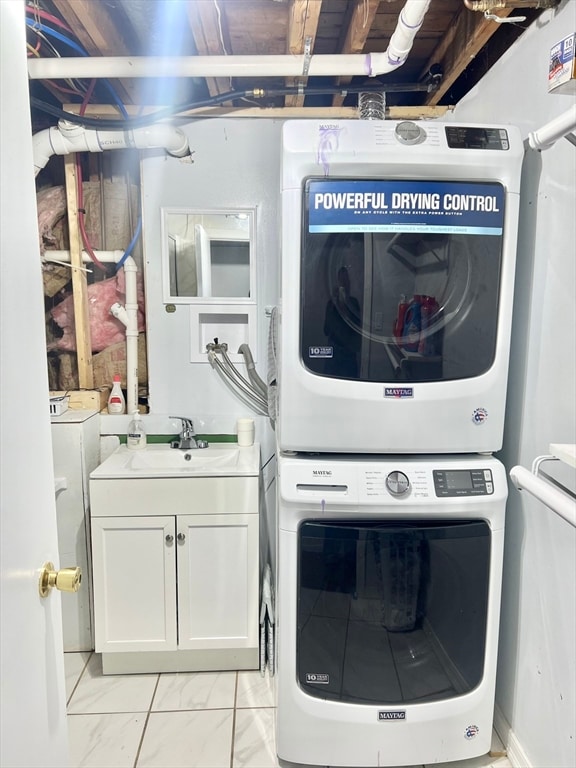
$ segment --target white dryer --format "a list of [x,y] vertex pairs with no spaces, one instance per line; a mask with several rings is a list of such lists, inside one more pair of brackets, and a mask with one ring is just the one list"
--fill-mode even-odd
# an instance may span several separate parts
[[279,456],[279,514],[277,722],[277,751],[281,760],[313,766],[384,766],[417,765],[469,759],[490,750],[493,715],[507,483],[504,467],[492,457]]
[[282,450],[372,453],[431,453],[492,452],[501,448],[507,381],[523,142],[514,126],[469,126],[439,122],[355,121],[288,121],[283,129],[282,182],[282,278],[280,320],[278,441]]

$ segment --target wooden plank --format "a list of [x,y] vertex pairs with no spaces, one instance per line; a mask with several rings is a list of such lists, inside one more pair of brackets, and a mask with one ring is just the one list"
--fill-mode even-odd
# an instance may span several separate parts
[[81,269],[74,267],[82,267],[82,243],[78,220],[77,176],[76,171],[76,154],[69,154],[64,157],[65,183],[69,232],[70,255],[72,271],[72,283],[79,385],[80,389],[93,389],[93,379],[92,358],[86,273]]
[[[130,46],[123,36],[120,26],[115,22],[106,3],[92,0],[53,0],[55,6],[74,33],[75,37],[90,55],[101,56],[122,56],[131,54]],[[134,80],[112,80],[111,82],[120,99],[124,102],[133,103],[135,99],[137,84]]]
[[[285,119],[303,118],[310,119],[358,119],[358,107],[344,107],[322,106],[320,107],[240,107],[236,108],[212,107],[191,110],[181,113],[178,117],[213,118],[252,118]],[[450,106],[391,106],[386,109],[386,115],[388,119],[436,119],[441,117],[451,110]],[[117,113],[112,105],[89,105],[86,111],[86,116],[103,118],[108,119],[118,117]],[[128,109],[130,114],[139,115],[146,115],[163,108],[159,106],[152,106],[140,107],[131,105]],[[64,106],[68,112],[78,114],[80,104],[69,104]]]
[[[341,53],[346,54],[354,54],[361,53],[364,49],[371,28],[380,4],[380,0],[355,0],[355,4],[342,49]],[[344,103],[345,96],[341,94],[335,94],[332,101],[333,106],[340,106]],[[343,86],[351,82],[352,77],[338,77],[336,83]]]
[[[322,4],[322,0],[291,0],[289,10],[289,17],[287,41],[287,54],[298,55],[305,53],[306,40],[310,38],[310,52],[314,52],[314,46]],[[304,94],[286,95],[285,102],[286,107],[302,107],[304,103]],[[290,87],[300,83],[305,85],[309,79],[304,77],[299,79],[289,78],[286,83]]]
[[[197,2],[193,0],[187,3],[188,20],[198,54],[201,56],[231,54],[230,45],[226,45],[226,35],[220,7],[211,2]],[[231,78],[221,78],[207,77],[206,83],[211,96],[223,94],[231,90]]]
[[[455,21],[450,27],[426,63],[420,74],[421,79],[425,76],[433,64],[441,64],[444,74],[442,81],[438,89],[426,98],[426,104],[431,106],[436,105],[457,79],[465,70],[471,61],[498,30],[498,23],[485,18],[482,13],[471,11],[463,7]],[[515,10],[512,8],[500,8],[491,12],[503,18],[509,15]]]

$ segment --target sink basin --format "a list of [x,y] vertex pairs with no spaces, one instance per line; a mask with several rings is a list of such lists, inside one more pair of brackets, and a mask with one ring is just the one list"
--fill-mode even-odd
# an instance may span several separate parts
[[90,474],[92,479],[107,478],[217,476],[254,476],[259,474],[259,446],[240,447],[234,443],[218,443],[203,449],[192,449],[188,450],[174,449],[168,444],[152,444],[141,450],[130,450],[123,444]]

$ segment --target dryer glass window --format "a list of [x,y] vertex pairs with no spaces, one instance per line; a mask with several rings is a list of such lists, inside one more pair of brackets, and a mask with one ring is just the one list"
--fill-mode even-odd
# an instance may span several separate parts
[[307,521],[300,525],[298,536],[297,673],[299,685],[312,697],[345,702],[373,704],[397,704],[447,699],[464,695],[481,683],[484,667],[490,561],[490,528],[484,521],[429,522],[341,521]]
[[343,379],[385,382],[405,381],[410,382],[457,380],[481,375],[490,368],[495,357],[504,220],[504,187],[498,183],[324,179],[308,179],[304,186],[301,271],[301,359],[313,374]]

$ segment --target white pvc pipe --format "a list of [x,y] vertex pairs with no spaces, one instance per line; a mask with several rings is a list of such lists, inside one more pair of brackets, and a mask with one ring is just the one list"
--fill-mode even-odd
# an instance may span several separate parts
[[536,498],[573,526],[576,527],[576,501],[558,489],[539,477],[535,475],[527,469],[521,466],[515,466],[510,471],[510,476],[517,489],[527,491]]
[[235,55],[172,57],[91,57],[31,58],[27,64],[30,79],[65,79],[175,77],[287,77],[318,76],[376,76],[393,71],[404,63],[430,4],[431,0],[406,0],[386,53],[318,55],[309,57],[303,55]]
[[[46,261],[69,263],[71,258],[69,250],[46,250],[43,255],[43,260]],[[123,250],[99,251],[94,252],[99,261],[105,263],[118,263],[124,254]],[[83,263],[92,263],[92,260],[87,251],[83,250],[81,255]]]
[[137,267],[132,257],[128,257],[123,265],[125,275],[126,299],[124,307],[118,304],[113,305],[110,310],[112,314],[123,322],[126,328],[126,353],[127,375],[127,413],[131,414],[138,409],[138,320],[137,285],[136,281]]
[[146,149],[160,147],[176,157],[183,157],[190,154],[188,139],[181,130],[169,124],[158,123],[148,127],[117,131],[90,130],[80,125],[61,120],[57,126],[39,132],[33,136],[33,144],[35,175],[45,166],[52,155],[65,155],[76,152],[102,152],[106,150],[131,148]]
[[[137,266],[133,258],[129,255],[124,263],[126,300],[124,307],[117,302],[110,308],[110,312],[126,326],[127,399],[127,413],[131,414],[138,409],[138,336]],[[117,263],[122,259],[125,251],[119,250],[111,251],[94,251],[99,261]],[[53,260],[58,263],[70,262],[70,251],[54,250],[44,252],[44,261]],[[82,261],[88,263],[92,260],[86,251],[82,251]]]
[[570,133],[576,129],[576,104],[573,104],[568,110],[557,117],[537,130],[528,134],[528,139],[529,145],[533,150],[545,149],[553,145],[556,141]]

